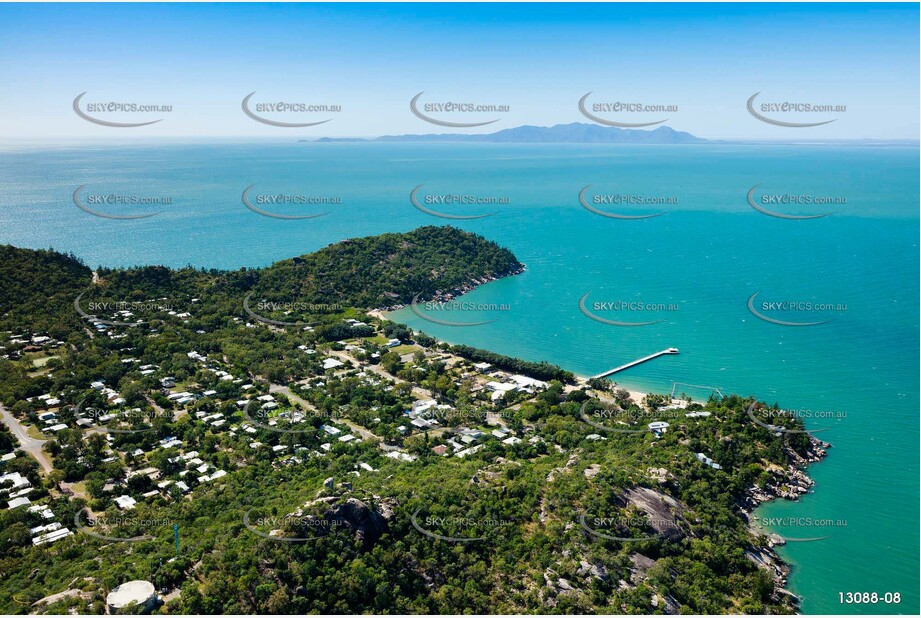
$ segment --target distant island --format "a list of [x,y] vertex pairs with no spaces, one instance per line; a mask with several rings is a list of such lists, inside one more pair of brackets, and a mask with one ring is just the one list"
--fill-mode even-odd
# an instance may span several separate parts
[[323,137],[316,140],[302,139],[298,142],[317,142],[324,143],[347,142],[471,142],[494,143],[601,143],[624,144],[687,144],[708,143],[708,140],[665,126],[650,130],[624,129],[597,125],[588,123],[569,123],[546,127],[526,125],[486,134],[422,134],[388,135],[370,139],[362,138],[339,138]]

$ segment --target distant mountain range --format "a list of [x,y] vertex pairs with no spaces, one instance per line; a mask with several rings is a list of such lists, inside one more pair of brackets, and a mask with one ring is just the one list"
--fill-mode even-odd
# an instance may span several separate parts
[[705,143],[709,141],[665,126],[650,130],[625,129],[586,123],[571,123],[545,127],[527,125],[506,129],[487,134],[416,134],[383,136],[371,139],[359,138],[335,138],[325,137],[314,140],[301,139],[300,142],[314,141],[327,143],[334,142],[478,142],[501,143],[612,143],[635,144],[684,144]]

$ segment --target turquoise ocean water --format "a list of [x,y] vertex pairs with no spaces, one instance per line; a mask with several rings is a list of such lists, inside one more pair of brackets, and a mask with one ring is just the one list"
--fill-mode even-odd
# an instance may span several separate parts
[[[91,266],[149,264],[227,268],[261,266],[348,238],[450,223],[508,246],[528,268],[522,275],[490,283],[465,296],[464,301],[508,306],[499,311],[457,311],[437,317],[459,322],[496,319],[477,327],[438,326],[402,309],[394,317],[443,339],[534,360],[547,360],[587,376],[670,346],[682,354],[662,357],[618,375],[617,381],[632,388],[669,392],[677,381],[682,392],[705,398],[712,386],[832,418],[806,420],[833,446],[827,459],[809,468],[816,489],[797,503],[776,501],[758,510],[761,516],[834,520],[835,526],[775,525],[770,529],[790,538],[828,536],[822,541],[790,543],[779,552],[794,567],[789,588],[803,597],[803,613],[919,613],[919,523],[919,231],[918,148],[895,146],[707,144],[690,146],[234,143],[7,147],[0,148],[0,243],[73,252]],[[107,213],[163,211],[153,218],[125,221],[96,218],[73,205],[73,191],[85,184],[84,193],[172,197],[173,203],[160,206],[92,206]],[[342,203],[322,206],[260,205],[263,209],[286,214],[329,212],[322,218],[296,221],[265,218],[243,207],[240,193],[255,182],[252,195],[279,193],[340,198]],[[827,206],[771,204],[766,207],[785,214],[835,213],[822,219],[791,220],[759,214],[746,203],[746,193],[756,184],[758,193],[845,197],[846,203]],[[612,219],[588,212],[578,202],[579,189],[590,184],[588,195],[628,194],[672,199],[667,205],[597,205],[606,212],[645,214],[668,210],[663,216],[638,220]],[[410,190],[421,184],[419,196],[449,194],[502,199],[498,205],[424,206],[452,214],[496,213],[477,220],[450,221],[420,212],[409,201]],[[811,313],[762,310],[769,317],[791,321],[830,320],[812,328],[782,326],[755,318],[745,303],[758,291],[758,301],[828,302],[836,310]],[[644,311],[593,310],[601,317],[626,321],[662,321],[642,327],[613,326],[589,319],[578,308],[585,293],[592,302],[630,301],[667,307]],[[900,592],[900,605],[841,605],[839,592]]]

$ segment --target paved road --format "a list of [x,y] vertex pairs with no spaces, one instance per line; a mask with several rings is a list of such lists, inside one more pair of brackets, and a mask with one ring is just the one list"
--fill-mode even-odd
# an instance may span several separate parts
[[[305,409],[315,412],[318,412],[317,408],[311,403],[291,391],[289,387],[272,383],[270,383],[269,390],[270,393],[280,393],[286,396],[290,401],[301,404]],[[364,439],[383,442],[382,438],[363,427],[352,422],[346,419],[332,417],[331,421],[348,426],[352,432],[358,434]]]
[[47,440],[40,440],[31,437],[18,419],[17,419],[0,404],[0,417],[20,443],[21,449],[34,457],[38,462],[47,474],[52,470],[52,464],[42,449],[43,446]]
[[[398,384],[406,383],[406,381],[390,374],[378,365],[364,365],[343,351],[328,350],[328,353],[337,357],[344,362],[349,361],[359,365],[362,370],[369,371],[388,381]],[[432,399],[431,393],[413,384],[412,392],[418,399],[423,400]]]

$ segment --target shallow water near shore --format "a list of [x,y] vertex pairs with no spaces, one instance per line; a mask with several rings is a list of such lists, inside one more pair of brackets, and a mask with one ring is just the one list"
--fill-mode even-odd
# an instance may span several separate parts
[[[463,296],[463,301],[508,309],[445,313],[438,318],[460,321],[496,320],[476,327],[437,325],[403,308],[392,317],[440,338],[531,360],[547,360],[582,375],[592,375],[671,346],[682,351],[627,370],[612,379],[639,391],[680,392],[704,399],[712,388],[758,397],[785,407],[811,411],[806,425],[833,446],[825,460],[808,468],[816,488],[798,502],[774,501],[758,509],[759,517],[834,520],[844,525],[816,527],[801,522],[769,528],[788,538],[828,536],[819,541],[789,543],[778,551],[793,567],[788,588],[803,598],[803,613],[918,613],[918,527],[918,149],[909,147],[699,145],[695,146],[465,145],[237,143],[0,150],[0,243],[73,252],[91,266],[149,264],[225,268],[261,266],[351,237],[409,230],[422,225],[454,224],[508,247],[528,267],[524,273],[487,284]],[[73,190],[85,184],[88,190],[173,196],[161,214],[144,220],[118,221],[94,217],[73,206]],[[847,197],[831,217],[791,221],[758,213],[746,201],[746,194],[756,183],[771,190]],[[288,221],[262,217],[241,204],[241,191],[255,182],[258,191],[340,196],[343,204],[298,210],[330,213],[314,220]],[[746,304],[756,291],[768,300],[797,300],[845,305],[817,327],[787,327],[757,318]],[[639,194],[678,198],[676,203],[654,208],[598,206],[608,211],[664,215],[640,220],[612,219],[588,212],[578,201],[579,190],[590,184],[596,193]],[[426,195],[446,193],[507,197],[509,203],[441,208],[453,214],[496,213],[477,220],[447,220],[425,214],[409,203],[409,191],[421,184]],[[579,310],[579,299],[589,293],[588,303],[626,300],[676,308],[626,314],[627,321],[663,320],[655,324],[623,328],[593,320]],[[839,592],[900,592],[900,605],[848,605],[839,602]],[[796,206],[788,212],[821,212],[829,208]]]

